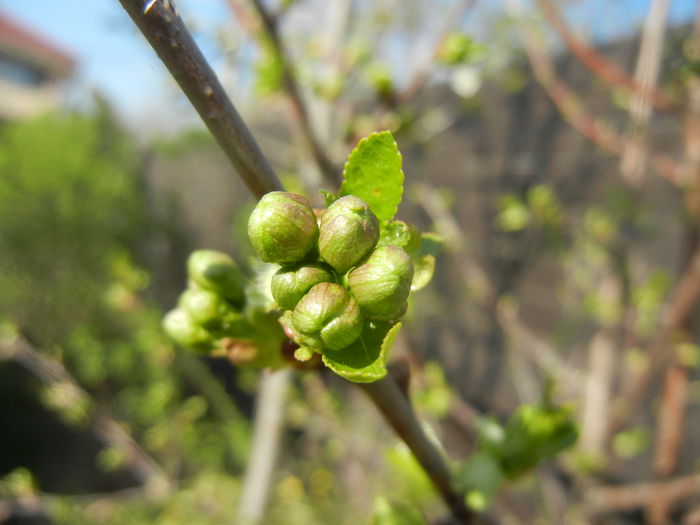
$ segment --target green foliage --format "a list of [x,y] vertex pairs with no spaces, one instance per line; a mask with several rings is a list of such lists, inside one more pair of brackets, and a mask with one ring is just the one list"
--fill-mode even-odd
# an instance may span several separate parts
[[271,43],[266,40],[260,51],[261,55],[255,67],[255,86],[256,90],[260,95],[267,96],[278,93],[281,89],[283,84],[283,69],[282,62]]
[[511,416],[504,427],[491,418],[480,418],[477,422],[477,429],[479,436],[479,450],[467,459],[459,468],[455,477],[457,483],[465,493],[466,503],[476,510],[484,510],[490,503],[504,480],[516,478],[535,467],[539,462],[555,457],[558,453],[574,444],[578,436],[578,430],[572,418],[571,408],[553,406],[546,401],[538,405],[521,405]]
[[404,174],[401,168],[402,158],[395,141],[390,131],[374,132],[369,136],[361,140],[349,156],[344,168],[344,179],[340,189],[339,196],[356,195],[364,200],[380,221],[388,221],[394,218],[402,198]]
[[0,130],[0,290],[0,317],[9,318],[38,342],[50,342],[64,336],[77,324],[86,319],[100,300],[103,283],[107,281],[114,261],[123,256],[126,246],[135,240],[134,232],[139,232],[142,214],[139,200],[137,155],[132,143],[116,126],[107,111],[92,116],[70,115],[49,115],[32,121],[5,124]]
[[438,55],[438,60],[448,65],[457,65],[467,63],[476,62],[484,57],[486,50],[485,46],[475,41],[466,34],[459,32],[453,32],[448,35],[440,47]]

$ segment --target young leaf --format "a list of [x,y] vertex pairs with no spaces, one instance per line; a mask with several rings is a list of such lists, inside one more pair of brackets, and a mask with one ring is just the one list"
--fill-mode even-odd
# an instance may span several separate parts
[[387,221],[392,219],[396,213],[402,198],[404,174],[401,168],[402,164],[402,158],[392,134],[388,131],[373,133],[361,140],[357,146],[350,155],[344,167],[344,178],[340,190],[340,196],[355,195],[363,199],[380,221]]
[[319,192],[324,199],[326,208],[327,207],[329,206],[338,199],[338,196],[331,192],[326,190],[321,189]]
[[361,383],[367,383],[376,381],[384,377],[387,372],[385,364],[402,323],[393,324],[383,322],[367,322],[362,334],[358,340],[348,347],[338,350],[323,349],[323,362],[336,373],[349,381]]

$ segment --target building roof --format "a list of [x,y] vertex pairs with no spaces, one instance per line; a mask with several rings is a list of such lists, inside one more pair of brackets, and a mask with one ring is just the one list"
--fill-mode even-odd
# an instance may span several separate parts
[[36,30],[28,28],[21,23],[8,17],[6,13],[0,12],[0,51],[9,54],[19,57],[47,70],[53,76],[62,77],[68,75],[74,67],[76,62],[75,58],[68,52],[51,42]]

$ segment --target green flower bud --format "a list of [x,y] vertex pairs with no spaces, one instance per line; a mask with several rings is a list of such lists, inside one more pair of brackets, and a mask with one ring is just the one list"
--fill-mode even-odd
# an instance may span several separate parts
[[242,313],[236,310],[221,296],[209,290],[192,288],[185,291],[180,297],[178,305],[181,309],[185,310],[192,320],[206,329],[231,335],[239,334],[249,328],[249,324]]
[[265,195],[259,202],[250,216],[248,224],[248,234],[252,244],[258,255],[263,261],[282,265],[295,263],[304,260],[315,247],[318,239],[318,228],[316,216],[307,199],[299,195],[283,192],[272,192]]
[[388,246],[375,249],[365,263],[350,272],[347,279],[350,292],[356,299],[362,312],[368,319],[389,321],[398,319],[404,314],[407,308],[407,299],[409,294],[414,271],[411,259],[403,249],[395,246]]
[[331,269],[323,264],[299,264],[289,267],[283,267],[272,277],[271,284],[271,292],[277,304],[283,309],[292,310],[303,296],[315,285],[324,282],[334,282],[335,278]]
[[175,309],[166,314],[163,320],[163,327],[167,335],[176,342],[184,346],[201,350],[209,350],[213,349],[215,345],[212,337],[207,330],[193,320],[186,311],[179,309]]
[[307,294],[297,304],[292,315],[292,324],[301,337],[297,342],[303,346],[310,346],[316,348],[329,348],[335,350],[339,350],[352,344],[360,335],[362,331],[364,320],[361,314],[356,300],[340,285],[328,282],[324,282],[313,286]]
[[319,249],[321,259],[328,263],[340,274],[344,274],[366,256],[375,246],[379,237],[379,225],[378,220],[364,201],[356,196],[349,195],[339,199],[332,203],[321,217],[320,224]]
[[244,290],[245,280],[239,268],[230,256],[222,252],[211,250],[197,250],[191,254],[188,260],[188,273],[191,280],[201,288],[216,292],[237,305],[241,305],[244,301]]

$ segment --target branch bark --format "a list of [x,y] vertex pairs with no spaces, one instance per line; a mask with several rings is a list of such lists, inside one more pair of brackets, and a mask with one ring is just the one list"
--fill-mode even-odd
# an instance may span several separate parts
[[118,0],[146,38],[199,114],[252,193],[259,198],[270,191],[281,190],[282,186],[247,126],[226,94],[215,73],[194,41],[179,15],[169,2],[156,1],[145,13],[143,0]]
[[391,376],[391,375],[373,383],[359,384],[360,388],[365,392],[400,438],[404,441],[435,486],[444,501],[451,511],[453,517],[463,524],[474,524],[478,523],[476,514],[465,506],[463,499],[453,488],[451,482],[451,474],[444,459],[436,447],[427,437],[416,417],[410,403]]

